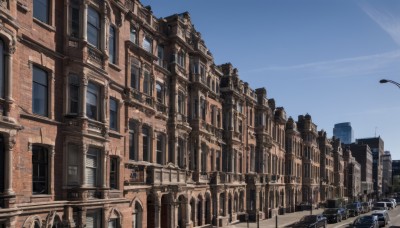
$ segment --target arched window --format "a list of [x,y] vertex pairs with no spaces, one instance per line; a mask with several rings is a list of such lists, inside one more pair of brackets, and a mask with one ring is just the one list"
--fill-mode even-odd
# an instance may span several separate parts
[[2,39],[0,39],[0,97],[3,98],[4,98],[5,94],[5,59],[5,45]]
[[141,228],[142,226],[142,216],[143,210],[141,206],[138,202],[135,202],[135,206],[134,208],[133,215],[132,228]]
[[100,32],[101,30],[100,17],[99,13],[97,11],[91,7],[88,8],[87,25],[87,38],[89,43],[97,48],[101,47],[100,46]]

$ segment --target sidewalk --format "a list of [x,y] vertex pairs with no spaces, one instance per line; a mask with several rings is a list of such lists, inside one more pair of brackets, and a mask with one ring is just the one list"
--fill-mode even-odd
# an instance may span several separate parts
[[[287,213],[284,215],[278,215],[278,227],[283,227],[291,224],[298,221],[301,218],[305,215],[309,215],[311,211],[307,210],[309,211],[303,211],[291,213]],[[273,218],[265,220],[260,220],[260,228],[275,228],[276,226],[276,219],[274,216]],[[247,228],[247,223],[243,222],[245,223],[240,223],[233,225],[229,227],[236,228]],[[323,212],[323,209],[315,209],[314,211],[313,209],[313,214],[319,214]],[[257,227],[257,223],[251,222],[253,223],[249,223],[249,228],[255,228]]]

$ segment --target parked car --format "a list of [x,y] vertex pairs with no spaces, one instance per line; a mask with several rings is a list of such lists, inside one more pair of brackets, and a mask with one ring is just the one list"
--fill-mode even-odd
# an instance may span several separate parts
[[386,203],[387,202],[376,202],[373,207],[372,209],[375,210],[387,210],[389,209]]
[[323,215],[324,216],[327,218],[327,222],[330,222],[337,223],[342,221],[342,214],[339,208],[329,208],[324,210]]
[[294,228],[298,227],[317,228],[321,227],[326,228],[327,226],[327,218],[325,217],[321,214],[316,214],[318,215],[309,215],[303,216],[298,222],[286,227],[290,227]]
[[371,215],[374,215],[378,217],[378,222],[380,227],[384,227],[385,226],[389,223],[390,219],[388,214],[386,210],[380,210],[378,211],[373,211]]
[[351,203],[353,204],[349,204],[345,207],[348,209],[349,213],[349,215],[355,217],[353,216],[357,216],[361,214],[361,204],[359,203]]
[[355,220],[350,226],[350,227],[355,228],[377,228],[379,227],[378,218],[377,216],[371,215],[366,215],[361,217],[360,217]]
[[365,211],[366,209],[366,212],[370,212],[372,209],[372,202],[368,201],[369,202],[364,202],[362,203],[362,207],[363,207]]
[[307,210],[311,210],[312,205],[308,202],[301,202],[301,203],[297,205],[297,209],[296,210],[300,211]]
[[384,199],[380,201],[385,202],[386,202],[388,207],[390,207],[389,210],[392,209],[394,209],[396,206],[395,202],[397,202],[390,199]]
[[339,210],[342,216],[342,219],[345,220],[350,217],[348,209],[342,207],[340,208],[339,209]]

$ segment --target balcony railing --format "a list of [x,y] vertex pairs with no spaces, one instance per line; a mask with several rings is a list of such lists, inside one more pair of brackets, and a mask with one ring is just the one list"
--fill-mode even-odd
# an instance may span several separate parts
[[165,105],[159,102],[158,103],[157,101],[156,106],[157,111],[158,111],[166,115],[168,112],[168,107]]
[[186,182],[186,173],[187,172],[176,169],[157,167],[147,167],[147,181],[146,179],[147,184],[160,185],[167,185],[165,184],[171,185],[178,184],[182,184]]

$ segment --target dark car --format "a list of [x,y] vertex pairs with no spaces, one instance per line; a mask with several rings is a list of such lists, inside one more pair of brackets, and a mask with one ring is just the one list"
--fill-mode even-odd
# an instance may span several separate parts
[[321,214],[317,214],[319,215],[309,215],[303,216],[298,222],[286,227],[299,228],[297,227],[312,228],[316,228],[323,227],[325,228],[327,225],[327,219]]
[[345,207],[348,209],[349,213],[349,215],[353,217],[356,216],[360,215],[361,211],[361,204],[359,203],[352,203],[354,204],[349,204]]
[[378,228],[379,226],[378,220],[377,216],[371,215],[367,215],[360,217],[356,219],[350,227],[357,228]]
[[328,222],[332,222],[337,223],[342,221],[342,214],[339,208],[329,208],[324,210],[323,215],[324,216],[326,217]]

